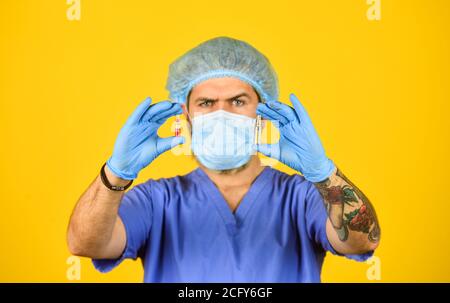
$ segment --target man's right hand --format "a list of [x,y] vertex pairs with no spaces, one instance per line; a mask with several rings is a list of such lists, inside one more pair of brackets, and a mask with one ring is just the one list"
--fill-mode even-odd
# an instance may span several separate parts
[[157,157],[164,152],[180,144],[184,143],[185,137],[175,137],[161,138],[156,134],[159,128],[169,117],[183,113],[180,104],[168,101],[164,101],[151,105],[152,99],[149,97],[143,101],[129,118],[121,130],[116,140],[113,153],[107,162],[107,167],[117,176],[125,180],[130,180],[135,179],[140,171],[147,166]]

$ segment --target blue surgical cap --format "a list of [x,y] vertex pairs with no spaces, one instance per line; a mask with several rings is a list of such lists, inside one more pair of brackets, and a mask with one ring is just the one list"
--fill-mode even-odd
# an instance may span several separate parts
[[274,101],[278,100],[278,80],[275,72],[268,59],[256,49],[247,43],[239,40],[227,37],[218,37],[202,43],[189,51],[177,59],[170,65],[166,88],[170,92],[169,96],[174,102],[185,103],[189,93],[193,87],[201,82],[212,78],[231,77],[237,78],[247,83],[253,87],[259,95],[263,102]]

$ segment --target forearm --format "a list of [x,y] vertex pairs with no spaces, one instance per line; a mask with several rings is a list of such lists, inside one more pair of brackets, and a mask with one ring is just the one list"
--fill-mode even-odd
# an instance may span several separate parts
[[[124,192],[110,190],[104,186],[99,175],[81,196],[74,209],[69,224],[67,235],[67,239],[70,251],[74,254],[86,256],[101,255],[101,251],[108,247],[118,218],[118,209],[123,196]],[[110,183],[116,185],[125,185],[128,181],[117,178],[105,166],[105,172]]]
[[372,250],[376,248],[380,239],[380,229],[374,208],[368,199],[360,189],[356,187],[337,167],[332,175],[322,182],[314,183],[323,198],[330,222],[338,237],[331,237],[330,241],[336,249],[337,246],[346,252],[358,252]]

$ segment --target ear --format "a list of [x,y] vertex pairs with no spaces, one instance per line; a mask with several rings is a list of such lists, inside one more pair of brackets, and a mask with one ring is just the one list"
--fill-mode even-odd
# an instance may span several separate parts
[[187,122],[187,126],[189,130],[191,130],[191,126],[192,124],[189,113],[188,112],[186,104],[181,104],[182,109],[183,113],[184,116]]
[[183,114],[188,121],[191,122],[189,118],[189,114],[187,109],[186,104],[181,104],[181,106]]
[[186,116],[187,108],[185,103],[184,103],[180,105],[182,106],[181,107],[184,115]]

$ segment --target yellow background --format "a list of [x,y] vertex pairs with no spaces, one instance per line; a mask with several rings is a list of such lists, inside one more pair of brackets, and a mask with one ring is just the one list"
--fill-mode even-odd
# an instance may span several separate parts
[[[111,153],[116,136],[128,116],[147,95],[158,101],[168,98],[165,83],[169,64],[178,56],[205,40],[223,35],[245,40],[268,56],[279,75],[282,101],[288,102],[288,93],[295,92],[305,105],[329,155],[347,176],[363,190],[375,205],[382,228],[381,247],[375,252],[381,261],[381,281],[450,281],[449,198],[448,190],[449,146],[450,1],[382,0],[382,20],[370,22],[365,15],[368,8],[365,0],[313,1],[130,1],[81,0],[81,21],[69,21],[66,16],[67,5],[65,0],[42,1],[2,0],[0,4],[0,159],[1,163],[0,186],[0,281],[66,281],[68,250],[64,238],[69,216],[78,198],[96,176],[101,166]],[[355,281],[370,282],[365,275],[370,265],[328,255],[323,268],[323,280],[327,282]],[[81,259],[81,281],[142,281],[141,262],[127,261],[107,275],[96,272],[88,259]],[[187,173],[196,166],[189,157],[176,157],[166,152],[140,174],[137,184],[149,178],[166,177]],[[161,134],[170,135],[168,123],[162,129]],[[278,169],[292,173],[289,169],[279,164]]]

